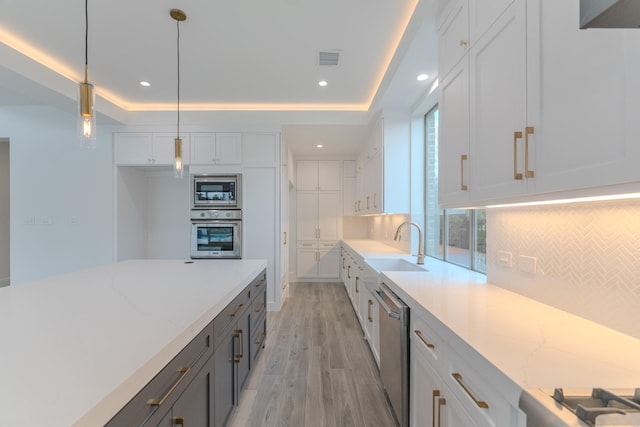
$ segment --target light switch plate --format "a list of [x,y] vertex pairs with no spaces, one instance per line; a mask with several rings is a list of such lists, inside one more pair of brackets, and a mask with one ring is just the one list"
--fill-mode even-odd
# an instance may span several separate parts
[[511,252],[503,251],[498,251],[498,264],[501,266],[512,268],[512,254]]
[[519,270],[527,273],[534,274],[536,273],[537,265],[537,258],[530,256],[520,255],[519,257],[518,266]]

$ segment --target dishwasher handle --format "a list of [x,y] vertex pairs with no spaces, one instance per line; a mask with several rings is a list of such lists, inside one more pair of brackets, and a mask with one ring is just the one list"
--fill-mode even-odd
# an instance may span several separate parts
[[390,309],[388,305],[384,300],[384,298],[385,294],[379,290],[375,290],[374,296],[380,305],[385,311],[389,317],[400,320],[400,313],[394,311]]

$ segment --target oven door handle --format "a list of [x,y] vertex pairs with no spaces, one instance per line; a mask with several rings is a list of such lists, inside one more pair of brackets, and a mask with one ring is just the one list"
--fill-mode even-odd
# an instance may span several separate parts
[[375,290],[374,292],[374,296],[380,305],[385,311],[388,316],[395,319],[400,319],[400,313],[395,311],[391,310],[387,304],[383,299],[384,293],[379,290]]

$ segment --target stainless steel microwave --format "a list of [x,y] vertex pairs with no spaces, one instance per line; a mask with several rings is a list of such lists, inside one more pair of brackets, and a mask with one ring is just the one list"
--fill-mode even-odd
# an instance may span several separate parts
[[197,210],[202,209],[210,210],[213,209],[242,209],[242,174],[230,174],[228,175],[193,175],[191,187],[191,209]]

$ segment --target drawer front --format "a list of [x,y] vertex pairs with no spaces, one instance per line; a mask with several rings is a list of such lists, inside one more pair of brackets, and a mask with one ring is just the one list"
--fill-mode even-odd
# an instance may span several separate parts
[[155,426],[167,412],[213,353],[213,326],[211,323],[197,336],[177,355],[123,408],[105,425],[109,427],[124,426]]
[[260,320],[266,313],[266,290],[264,287],[257,295],[253,302],[251,306],[251,310],[252,328],[255,328]]
[[[249,287],[250,287],[251,291],[251,297],[253,301],[257,298],[264,298],[266,294],[262,294],[266,291],[267,280],[266,282],[266,270],[262,270],[264,271],[260,274],[259,274],[257,278],[253,280]],[[266,298],[265,301],[266,304]]]
[[213,323],[214,335],[217,339],[232,323],[235,323],[242,314],[250,307],[251,301],[251,286],[248,286],[215,318]]
[[317,249],[318,245],[317,241],[298,241],[297,244],[297,248],[300,249]]
[[261,352],[264,347],[266,336],[266,315],[264,314],[258,319],[257,326],[253,330],[251,340],[251,355],[252,369],[257,359]]
[[448,350],[444,342],[429,324],[427,320],[416,316],[411,316],[410,338],[412,347],[419,351],[432,363],[436,366],[441,366]]

